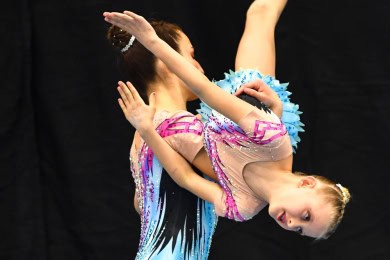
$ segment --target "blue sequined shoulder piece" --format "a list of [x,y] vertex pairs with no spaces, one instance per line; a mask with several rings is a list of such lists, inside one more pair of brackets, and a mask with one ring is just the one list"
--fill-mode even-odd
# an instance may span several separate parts
[[[303,128],[304,124],[300,121],[300,115],[302,113],[299,109],[299,105],[291,102],[289,97],[292,93],[287,90],[288,83],[281,83],[276,79],[274,77],[261,74],[259,71],[251,69],[247,69],[234,72],[230,70],[229,73],[225,73],[225,79],[217,81],[213,80],[215,84],[230,94],[234,94],[241,85],[252,81],[256,79],[261,79],[275,91],[283,103],[283,108],[282,121],[285,125],[288,131],[290,138],[292,147],[294,152],[298,144],[301,140],[299,136],[299,132],[304,132]],[[205,102],[201,102],[200,107],[197,111],[202,117],[203,122],[208,120],[209,116],[213,114],[213,109],[209,107]]]

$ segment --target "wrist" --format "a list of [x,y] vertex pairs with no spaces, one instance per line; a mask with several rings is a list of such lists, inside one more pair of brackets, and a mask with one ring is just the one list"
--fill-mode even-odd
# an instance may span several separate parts
[[154,125],[143,125],[138,127],[137,130],[140,135],[143,139],[153,133],[155,130],[153,126]]
[[282,102],[277,102],[272,108],[273,112],[280,118],[282,117],[283,110],[283,106]]

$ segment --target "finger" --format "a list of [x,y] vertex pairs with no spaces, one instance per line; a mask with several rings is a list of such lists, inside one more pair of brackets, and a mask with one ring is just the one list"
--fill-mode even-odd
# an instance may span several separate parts
[[247,88],[247,89],[244,90],[246,94],[255,98],[259,101],[260,101],[266,105],[269,106],[273,105],[272,104],[272,99],[270,99],[268,95],[263,92],[259,92],[255,90]]
[[123,12],[123,13],[130,17],[138,19],[142,17],[142,16],[136,14],[136,13],[126,10]]
[[111,17],[112,16],[105,16],[104,19],[105,21],[113,25],[121,28],[121,24],[118,23],[116,19]]
[[120,86],[118,86],[117,89],[124,104],[127,106],[129,103],[127,99],[125,94]]
[[245,88],[244,90],[244,94],[245,93],[250,96],[254,97],[260,101],[264,98],[264,94],[261,92],[257,92],[259,91],[249,88]]
[[144,102],[143,101],[135,87],[130,83],[132,82],[127,81],[126,83],[129,91],[130,91],[131,94],[133,99],[135,100],[133,101],[140,101]]
[[125,23],[133,22],[134,20],[135,19],[131,16],[127,15],[123,13],[122,13],[114,12],[116,13],[112,13],[107,17],[109,17],[117,22],[121,23],[125,25],[127,24]]
[[252,82],[246,83],[242,85],[242,88],[248,88],[253,89],[258,91],[260,88],[259,83],[258,85],[258,81],[254,81]]
[[259,79],[257,79],[256,82],[257,85],[258,83],[259,89],[258,91],[265,91],[263,90],[268,89],[270,88],[269,85],[266,84],[263,80]]
[[243,93],[245,89],[253,89],[257,91],[258,85],[255,85],[254,82],[249,82],[251,83],[246,83],[241,86],[236,92],[235,95],[237,96]]
[[135,21],[135,17],[133,17],[133,16],[122,13],[117,13],[116,15],[120,21],[127,23],[129,22],[133,22]]
[[242,86],[233,94],[236,96],[237,96],[243,93],[244,87]]
[[125,16],[126,14],[131,20],[132,18],[132,22],[137,25],[140,24],[144,23],[142,22],[147,22],[147,20],[142,16],[132,12],[128,11],[124,11]]
[[124,19],[129,18],[129,16],[119,12],[108,12],[103,14],[107,15],[106,16],[106,17],[110,17],[112,19]]
[[126,85],[122,82],[118,82],[118,90],[121,96],[121,97],[127,107],[133,100],[131,94],[128,90]]
[[113,20],[117,19],[115,13],[116,12],[104,12],[103,15],[105,18],[106,19]]
[[136,13],[126,10],[124,10],[123,13],[131,17],[133,17],[135,14]]
[[122,29],[126,30],[126,26],[133,23],[133,19],[127,15],[120,13],[114,12],[110,12],[112,13],[105,13],[104,12],[105,16],[104,20],[112,24],[121,28]]
[[128,29],[129,24],[133,21],[125,21],[115,18],[111,18],[105,17],[105,21],[111,23],[111,24],[120,28],[126,31],[130,31],[129,27]]
[[243,91],[245,93],[252,96],[257,94],[259,92],[251,88],[244,88]]
[[118,98],[118,101],[119,105],[121,108],[124,114],[126,114],[127,110],[126,111],[126,107],[122,99]]
[[254,81],[246,83],[245,85],[244,83],[244,87],[250,88],[254,89],[258,91],[263,91],[264,88],[268,86],[263,80],[259,79],[255,79]]

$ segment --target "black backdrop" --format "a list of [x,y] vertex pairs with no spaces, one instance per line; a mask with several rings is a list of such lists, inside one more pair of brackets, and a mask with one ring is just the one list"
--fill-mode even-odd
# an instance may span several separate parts
[[[210,79],[220,79],[225,71],[233,68],[235,52],[244,24],[245,12],[251,1],[229,2],[220,0],[179,1],[135,0],[83,1],[15,0],[2,3],[1,27],[0,129],[0,259],[30,259],[49,260],[110,259],[117,260],[134,258],[138,242],[139,220],[132,206],[134,187],[129,170],[128,153],[134,131],[123,117],[116,102],[116,83],[121,77],[116,69],[114,55],[105,37],[107,27],[101,15],[103,11],[131,9],[147,17],[163,18],[180,24],[191,38],[199,60]],[[294,169],[326,175],[350,187],[353,197],[343,223],[329,240],[315,243],[290,232],[283,231],[263,212],[247,223],[237,223],[220,219],[213,241],[209,259],[390,259],[389,242],[389,228],[390,216],[388,182],[389,113],[390,109],[387,97],[390,93],[389,57],[390,35],[390,1],[298,0],[289,2],[277,28],[277,76],[282,82],[289,81],[293,101],[300,104],[306,129],[295,158]]]

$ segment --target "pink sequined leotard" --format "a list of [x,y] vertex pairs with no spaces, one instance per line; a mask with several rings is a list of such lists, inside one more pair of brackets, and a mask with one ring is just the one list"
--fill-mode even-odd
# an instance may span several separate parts
[[223,216],[238,221],[244,221],[250,219],[260,211],[263,207],[263,202],[257,199],[254,193],[247,184],[243,177],[243,172],[245,165],[254,162],[278,161],[285,158],[292,154],[292,148],[289,136],[285,126],[277,116],[273,112],[268,109],[261,109],[254,107],[254,110],[244,117],[236,124],[222,115],[214,111],[206,123],[204,132],[205,144],[207,151],[212,162],[213,168],[224,191],[223,197],[219,198],[214,201],[215,211],[219,216]]

